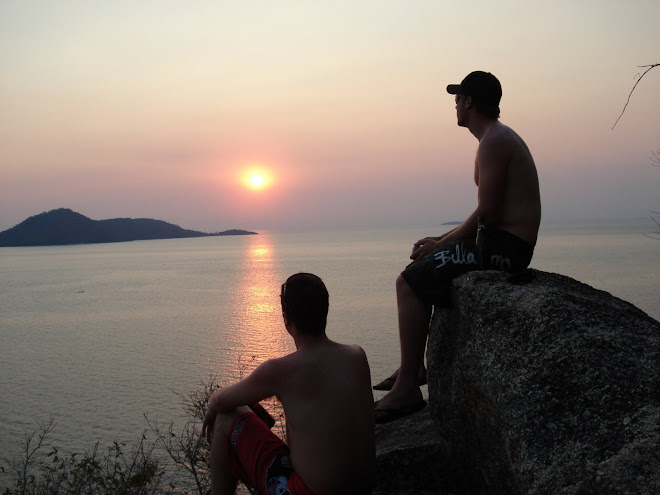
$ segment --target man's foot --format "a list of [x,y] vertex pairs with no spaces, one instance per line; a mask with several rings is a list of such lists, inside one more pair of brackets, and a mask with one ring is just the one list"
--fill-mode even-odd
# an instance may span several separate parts
[[418,401],[408,406],[396,407],[381,406],[378,401],[375,404],[375,423],[380,424],[387,423],[413,414],[423,409],[427,404],[421,397]]
[[[375,385],[373,387],[374,390],[387,391],[391,390],[395,383],[398,375],[399,370],[397,370],[389,377]],[[421,386],[427,384],[426,374],[425,370],[418,376],[418,385]]]
[[391,390],[394,385],[396,381],[397,372],[394,372],[396,373],[375,385],[373,387],[374,390],[380,390],[387,391]]
[[420,388],[413,385],[411,388],[406,388],[404,383],[399,379],[392,390],[374,404],[375,408],[375,417],[374,418],[376,423],[386,423],[412,414],[424,408],[428,404],[424,400]]

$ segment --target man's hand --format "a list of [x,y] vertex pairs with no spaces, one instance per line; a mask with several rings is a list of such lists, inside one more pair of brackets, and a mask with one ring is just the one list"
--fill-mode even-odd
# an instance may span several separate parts
[[410,257],[414,261],[418,260],[440,248],[441,246],[450,242],[451,236],[459,227],[456,227],[443,234],[438,237],[428,237],[421,239],[414,243],[414,246],[419,247],[414,250]]
[[202,426],[202,437],[206,438],[209,444],[211,445],[214,428],[215,421],[218,413],[212,408],[210,399],[209,406],[205,414]]
[[413,251],[410,257],[414,262],[422,258],[438,249],[442,244],[439,237],[427,237],[422,239],[421,239],[413,244],[418,248]]

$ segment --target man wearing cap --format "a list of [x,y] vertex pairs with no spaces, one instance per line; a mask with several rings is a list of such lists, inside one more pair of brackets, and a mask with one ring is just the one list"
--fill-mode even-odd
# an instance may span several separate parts
[[[378,390],[391,390],[388,394],[376,403],[376,423],[383,423],[414,413],[425,406],[419,386],[427,382],[424,364],[424,354],[432,306],[449,307],[451,280],[460,274],[480,269],[522,272],[530,263],[537,237],[541,216],[541,209],[538,178],[533,158],[524,141],[510,128],[499,122],[499,105],[502,94],[500,82],[492,73],[476,71],[466,76],[461,83],[447,86],[447,92],[455,96],[458,126],[467,128],[479,141],[475,162],[474,177],[478,192],[477,208],[459,226],[439,237],[428,237],[418,240],[410,257],[413,261],[397,278],[396,284],[401,350],[400,368],[390,377],[373,387]],[[476,237],[479,227],[479,243]]]

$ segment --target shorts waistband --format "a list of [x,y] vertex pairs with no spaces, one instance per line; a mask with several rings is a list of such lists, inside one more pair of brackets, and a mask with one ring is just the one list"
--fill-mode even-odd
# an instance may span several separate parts
[[490,228],[486,227],[486,234],[488,241],[492,240],[506,242],[511,242],[516,244],[521,247],[525,247],[533,250],[535,246],[526,241],[518,236],[506,230],[498,228]]

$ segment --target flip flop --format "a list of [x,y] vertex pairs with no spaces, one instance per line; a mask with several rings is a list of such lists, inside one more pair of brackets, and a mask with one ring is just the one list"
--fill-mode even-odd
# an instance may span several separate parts
[[[388,391],[392,389],[397,377],[391,376],[377,384],[372,387],[375,390],[384,391]],[[419,387],[420,386],[428,384],[426,379],[423,379],[418,382]]]
[[375,423],[380,424],[387,423],[413,414],[423,409],[427,406],[427,402],[420,398],[420,401],[410,406],[396,408],[378,407],[378,402],[375,403]]
[[373,386],[374,391],[375,390],[380,390],[387,391],[391,390],[394,385],[396,378],[391,376],[377,384]]

